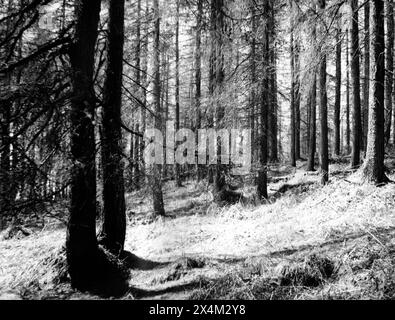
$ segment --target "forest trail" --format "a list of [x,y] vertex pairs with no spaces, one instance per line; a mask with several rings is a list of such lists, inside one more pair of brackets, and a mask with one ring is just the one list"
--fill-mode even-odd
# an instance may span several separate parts
[[[277,296],[285,298],[342,298],[379,297],[395,290],[394,272],[395,268],[395,184],[390,184],[377,188],[372,186],[355,184],[344,166],[337,164],[331,166],[331,171],[336,173],[329,185],[321,187],[318,174],[305,172],[301,163],[296,171],[278,170],[288,172],[284,176],[274,178],[275,183],[268,185],[273,195],[269,204],[258,206],[240,204],[221,208],[212,204],[210,191],[202,184],[189,183],[180,189],[168,186],[165,196],[165,202],[170,217],[154,220],[147,216],[151,198],[142,194],[128,194],[127,201],[129,212],[129,223],[125,249],[136,255],[137,268],[131,272],[130,285],[132,289],[126,299],[184,299],[192,296],[202,298],[243,298],[264,299]],[[64,243],[65,237],[64,227],[58,226],[52,229],[48,228],[31,236],[0,241],[0,287],[12,287],[21,297],[40,298],[79,298],[83,294],[70,291],[67,284],[53,284],[52,279],[59,276],[47,265],[56,265],[55,257]],[[301,285],[283,286],[284,270],[304,268],[312,256],[323,257],[335,265],[336,274],[322,282],[319,286]],[[390,178],[395,181],[395,175],[391,172]],[[246,187],[244,191],[248,193],[250,189]],[[40,260],[36,257],[47,257]],[[379,290],[373,286],[381,286]]]

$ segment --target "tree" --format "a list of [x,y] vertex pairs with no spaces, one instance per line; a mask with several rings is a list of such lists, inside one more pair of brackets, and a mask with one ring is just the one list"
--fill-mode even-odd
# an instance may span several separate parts
[[340,147],[341,143],[340,134],[340,126],[341,120],[340,122],[341,106],[341,90],[342,78],[341,61],[342,55],[341,53],[342,49],[341,32],[341,28],[340,23],[337,28],[336,35],[336,79],[335,102],[334,118],[335,130],[335,135],[334,139],[335,141],[335,145],[334,152],[336,156],[340,156]]
[[[317,118],[316,114],[317,106],[317,81],[316,68],[314,67],[312,74],[312,83],[309,95],[309,104],[308,106],[310,110],[309,115],[310,116],[309,123],[310,126],[309,131],[309,143],[308,158],[307,171],[315,171],[315,166],[316,144],[316,124]],[[313,50],[312,50],[314,57],[316,53],[317,42],[316,44],[316,26],[315,21],[312,30],[311,39]],[[312,10],[315,10],[315,4]]]
[[384,19],[383,21],[384,9],[384,0],[371,0],[371,73],[372,79],[370,85],[371,98],[369,113],[369,123],[368,142],[366,158],[362,168],[363,180],[367,182],[372,182],[378,184],[389,181],[385,174],[384,158],[385,158],[384,124],[385,94],[384,86],[385,78],[385,60],[384,56],[385,48]]
[[[262,200],[268,198],[267,185],[267,171],[268,149],[268,119],[270,104],[270,95],[269,91],[270,75],[268,75],[270,68],[270,33],[272,26],[269,19],[265,18],[265,25],[262,38],[262,65],[263,69],[261,89],[260,114],[260,159],[257,186],[258,198]],[[271,13],[271,0],[264,0],[263,7],[263,11],[264,17],[269,17]]]
[[71,135],[71,155],[72,159],[70,219],[68,224],[66,245],[67,249],[67,258],[71,280],[74,287],[84,290],[89,289],[95,285],[97,273],[95,271],[98,266],[98,245],[96,235],[96,200],[95,149],[94,126],[93,122],[95,107],[95,99],[93,84],[95,45],[98,34],[98,26],[101,0],[82,0],[76,2],[76,14],[75,37],[71,49],[70,57],[72,70],[73,95],[71,101],[71,125],[73,129]]
[[124,37],[124,0],[112,0],[109,4],[107,66],[104,86],[102,116],[102,158],[103,180],[103,214],[104,218],[102,228],[100,242],[111,252],[117,255],[123,252],[126,232],[126,213],[124,192],[125,193],[123,172],[122,157],[123,152],[122,147],[121,115],[122,97],[123,59]]
[[352,17],[351,28],[351,54],[352,58],[351,63],[352,95],[353,113],[352,140],[352,144],[351,167],[355,168],[360,166],[360,153],[362,148],[361,143],[362,138],[361,115],[360,85],[360,58],[359,35],[359,13],[358,0],[350,0],[351,2]]
[[394,4],[393,0],[387,0],[387,12],[386,17],[387,25],[386,56],[386,67],[385,94],[385,108],[386,112],[385,123],[385,143],[388,144],[390,140],[391,136],[391,132],[393,109],[393,104],[394,82],[394,43]]
[[[327,53],[323,52],[321,58],[319,69],[319,81],[320,103],[320,126],[321,130],[320,143],[320,158],[322,179],[322,183],[325,184],[329,181],[329,161],[328,138],[328,121],[327,98],[327,70],[326,72],[327,65],[327,61],[326,54]],[[320,12],[323,14],[325,10],[326,4],[326,0],[318,0]],[[325,32],[324,33],[325,28],[321,24],[321,35],[324,36]]]
[[[154,51],[153,55],[154,63],[154,78],[153,99],[153,103],[155,107],[155,117],[154,121],[155,125],[155,129],[162,130],[162,122],[161,93],[160,63],[160,23],[159,0],[154,0],[153,4],[154,16]],[[162,165],[158,164],[154,164],[150,174],[150,182],[152,190],[153,196],[153,207],[155,216],[164,216],[165,214],[162,189]]]
[[[180,0],[176,0],[176,98],[175,96],[176,104],[176,108],[175,112],[176,116],[175,126],[176,131],[180,131],[180,54],[179,41],[180,19]],[[182,187],[181,178],[180,166],[177,162],[175,168],[176,181],[176,185],[179,187]]]
[[[198,0],[197,3],[196,29],[196,38],[195,61],[195,84],[196,88],[195,97],[196,123],[195,128],[196,132],[201,129],[202,121],[201,104],[202,92],[201,88],[202,84],[202,39],[203,15],[203,0]],[[199,180],[203,179],[203,171],[201,167],[197,163],[197,179]],[[198,142],[198,133],[196,138]]]
[[365,32],[364,41],[364,70],[363,93],[363,137],[364,145],[367,146],[368,121],[369,113],[369,107],[370,91],[369,87],[370,81],[370,1],[366,1],[364,8],[364,34]]

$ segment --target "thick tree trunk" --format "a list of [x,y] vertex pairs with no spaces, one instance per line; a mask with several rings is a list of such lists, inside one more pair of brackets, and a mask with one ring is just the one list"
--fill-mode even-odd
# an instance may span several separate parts
[[370,86],[372,98],[370,102],[368,143],[366,159],[362,169],[364,181],[378,184],[389,181],[385,174],[384,158],[385,156],[384,125],[385,93],[384,87],[385,75],[385,60],[384,56],[385,48],[384,19],[383,21],[384,9],[384,0],[371,0],[371,72],[372,80]]
[[96,202],[95,147],[94,126],[93,122],[95,107],[95,99],[93,85],[94,58],[101,0],[90,1],[86,0],[77,1],[76,10],[76,16],[75,39],[71,49],[71,56],[73,95],[71,101],[71,125],[73,129],[71,133],[71,151],[72,161],[70,218],[67,231],[67,259],[69,267],[69,272],[73,286],[79,289],[88,289],[95,285],[95,270],[98,257],[98,247],[96,235]]
[[386,113],[385,122],[385,143],[388,144],[390,140],[391,136],[392,119],[393,109],[393,105],[394,75],[393,70],[394,72],[394,24],[394,4],[393,0],[387,0],[387,11],[386,15],[387,25],[386,56],[386,64],[385,97],[385,109]]
[[[126,214],[124,192],[124,183],[122,159],[122,142],[121,119],[122,95],[123,59],[124,37],[124,0],[111,0],[109,8],[107,66],[105,78],[102,120],[103,130],[102,144],[103,178],[103,191],[104,219],[101,234],[101,242],[107,250],[115,254],[119,254],[123,252],[126,232]],[[136,167],[137,158],[135,154],[134,158]]]
[[351,0],[351,8],[353,13],[352,17],[351,42],[351,54],[352,58],[351,65],[352,91],[353,117],[352,138],[353,136],[352,143],[351,166],[353,168],[359,167],[361,162],[360,153],[362,148],[361,143],[362,137],[361,114],[360,84],[360,58],[359,35],[359,16],[358,12],[359,8],[358,4],[358,0]]
[[[160,70],[160,23],[159,0],[154,0],[153,4],[154,16],[154,78],[153,99],[153,103],[155,107],[155,129],[162,131],[162,111],[160,97],[161,97]],[[153,194],[153,207],[155,216],[164,216],[165,214],[163,197],[162,188],[162,165],[158,164],[154,164],[152,169],[150,173],[150,182]]]

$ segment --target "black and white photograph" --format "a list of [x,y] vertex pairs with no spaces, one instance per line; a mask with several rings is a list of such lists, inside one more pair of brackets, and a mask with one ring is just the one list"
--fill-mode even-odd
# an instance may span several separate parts
[[249,301],[395,301],[395,139],[394,0],[0,0],[0,301],[147,301],[141,320],[155,316],[161,319],[228,315],[231,319],[250,319]]

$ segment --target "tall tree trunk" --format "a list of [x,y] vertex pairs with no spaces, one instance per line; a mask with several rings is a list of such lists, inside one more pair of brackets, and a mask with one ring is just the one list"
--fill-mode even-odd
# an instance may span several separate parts
[[[155,107],[155,129],[162,131],[162,121],[161,98],[160,63],[160,23],[159,0],[153,0],[154,20],[154,78],[153,99],[153,103]],[[152,188],[153,196],[153,207],[155,216],[164,216],[165,212],[164,205],[162,189],[162,165],[158,164],[154,164],[152,169],[150,173],[150,183]]]
[[393,70],[394,72],[394,24],[394,4],[393,0],[387,0],[387,12],[386,16],[387,22],[387,37],[386,46],[387,50],[386,55],[386,70],[385,93],[385,108],[386,112],[385,123],[385,143],[388,144],[390,140],[391,136],[392,119],[393,109],[393,105],[394,75]]
[[350,105],[350,62],[349,41],[349,30],[347,30],[346,43],[346,62],[347,66],[346,77],[346,138],[347,154],[351,154],[351,135],[350,114],[351,110]]
[[334,114],[335,134],[335,145],[334,152],[336,156],[340,156],[340,126],[341,122],[340,118],[341,110],[341,86],[342,80],[341,59],[342,55],[341,52],[342,48],[341,33],[341,27],[339,23],[336,35],[336,75],[335,110]]
[[[314,68],[312,78],[312,84],[309,95],[310,95],[309,103],[310,115],[309,123],[310,127],[309,132],[309,143],[308,158],[307,171],[315,171],[315,166],[316,144],[317,140],[316,135],[316,124],[317,118],[316,114],[317,112],[317,83],[316,68]],[[313,27],[311,38],[312,36],[313,56],[317,55],[316,54],[316,50],[317,45],[316,36],[316,24]],[[314,5],[313,9],[315,12],[316,6]]]
[[364,34],[365,32],[364,39],[364,70],[363,93],[363,112],[362,110],[363,116],[363,134],[364,146],[367,146],[368,122],[369,114],[369,110],[370,88],[369,89],[370,81],[370,2],[366,0],[364,8]]
[[[328,121],[327,98],[327,61],[326,54],[322,53],[321,60],[319,68],[319,81],[320,103],[320,125],[321,129],[320,144],[320,157],[322,180],[322,184],[326,184],[329,180],[329,165],[328,134]],[[319,0],[319,8],[321,13],[323,13],[325,9],[326,5],[325,0]],[[324,36],[324,28],[321,24],[321,35]]]
[[[119,254],[123,252],[126,232],[126,213],[124,193],[125,193],[124,184],[122,158],[122,138],[121,119],[122,97],[123,61],[124,37],[124,0],[111,0],[109,8],[108,36],[107,67],[105,76],[102,120],[103,128],[102,146],[103,184],[103,209],[104,219],[101,234],[101,242],[106,249],[115,254]],[[137,158],[135,154],[135,165],[136,167]]]
[[[270,77],[268,74],[270,69],[270,54],[269,49],[271,25],[266,18],[264,22],[266,25],[263,32],[262,43],[262,63],[263,69],[261,91],[260,114],[260,159],[258,177],[258,186],[257,190],[259,199],[263,200],[268,198],[267,185],[267,171],[268,149],[268,120],[270,101],[269,85]],[[264,0],[263,7],[263,12],[265,16],[269,16],[271,12],[270,7],[270,0]]]
[[352,143],[351,166],[353,168],[359,167],[361,162],[360,153],[362,148],[361,143],[362,138],[361,115],[360,83],[360,58],[359,35],[359,16],[358,12],[359,8],[358,4],[358,0],[350,0],[351,2],[352,17],[351,32],[351,54],[352,58],[351,63],[352,92],[353,115],[353,119],[352,136],[353,136]]
[[369,128],[367,153],[364,165],[362,169],[363,175],[363,179],[367,182],[372,182],[378,184],[389,181],[385,174],[384,158],[385,156],[384,126],[385,92],[384,88],[385,74],[385,60],[384,55],[385,49],[384,18],[383,20],[384,10],[384,0],[371,0],[371,72],[372,80],[370,86],[372,98],[370,102],[369,119]]
[[250,106],[250,125],[252,133],[252,158],[254,162],[256,159],[256,146],[257,142],[256,125],[256,117],[257,87],[256,89],[257,79],[256,62],[257,56],[256,52],[257,46],[257,27],[256,8],[256,4],[254,0],[252,0],[250,4],[251,8],[251,21],[252,35],[250,51],[250,66],[251,70],[250,77],[251,75]]
[[98,26],[101,0],[82,0],[76,2],[76,16],[75,39],[71,49],[71,56],[73,95],[71,101],[71,125],[73,129],[71,133],[71,154],[72,160],[70,217],[68,225],[66,246],[67,250],[67,258],[72,285],[79,289],[90,289],[96,283],[95,272],[98,256],[98,247],[96,235],[96,202],[95,147],[94,126],[93,122],[95,110],[95,97],[93,87],[93,80],[95,45],[98,34],[97,30]]
[[270,82],[271,93],[270,91],[271,99],[271,106],[270,119],[271,117],[270,126],[270,161],[275,163],[279,161],[278,152],[278,99],[277,94],[278,96],[277,75],[277,60],[275,48],[272,48],[271,55],[271,66],[272,70],[271,75]]
[[[296,145],[296,97],[296,91],[297,81],[295,61],[295,37],[294,33],[295,23],[295,18],[293,17],[291,24],[291,36],[290,40],[291,52],[291,102],[290,106],[291,112],[291,141],[290,145],[291,149],[291,166],[296,167],[297,156]],[[292,15],[294,15],[294,8],[293,10],[294,5],[292,0],[290,2]]]
[[[143,90],[141,78],[142,78],[141,71],[141,53],[142,49],[141,36],[141,0],[137,0],[137,17],[136,34],[135,57],[135,79],[136,91],[138,94],[139,101],[143,101]],[[135,172],[133,177],[134,181],[133,184],[137,189],[141,189],[141,160],[142,156],[140,153],[141,138],[135,135],[134,149],[135,159],[134,170]],[[139,122],[141,124],[143,117],[143,113],[146,111],[139,105],[136,106],[141,110],[139,115],[136,120],[135,129],[134,127],[135,132],[139,132],[140,128]]]
[[[180,19],[179,14],[180,16],[180,0],[176,0],[177,11],[176,12],[176,98],[175,96],[176,102],[176,106],[175,114],[176,116],[175,127],[176,132],[180,130],[180,56],[179,41]],[[176,183],[176,187],[182,187],[181,178],[180,166],[177,162],[175,167]]]
[[[202,93],[201,91],[202,75],[201,67],[202,63],[202,50],[201,46],[202,40],[203,14],[203,0],[198,0],[197,5],[196,43],[195,62],[195,84],[196,88],[195,97],[196,122],[196,128],[195,130],[197,143],[198,141],[198,130],[200,130],[202,125],[201,103]],[[198,156],[196,160],[197,166],[197,178],[199,182],[203,178],[203,169],[198,163]]]
[[[212,0],[212,14],[215,16],[211,19],[214,24],[213,41],[213,48],[214,52],[213,57],[214,78],[213,85],[213,93],[217,98],[222,92],[225,78],[224,61],[224,15],[224,0]],[[217,201],[222,201],[227,200],[225,192],[226,182],[225,178],[226,170],[226,164],[223,164],[221,160],[222,148],[223,141],[220,139],[217,145],[217,163],[215,167],[214,181],[215,197]],[[223,128],[224,124],[225,109],[223,103],[220,99],[215,99],[215,103],[216,129],[219,130]]]

